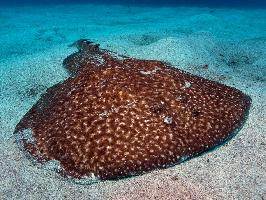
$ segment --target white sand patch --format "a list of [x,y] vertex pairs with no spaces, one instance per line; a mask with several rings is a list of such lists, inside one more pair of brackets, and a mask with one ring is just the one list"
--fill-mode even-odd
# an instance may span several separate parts
[[[266,29],[266,10],[245,10],[194,8],[140,8],[117,6],[105,6],[79,5],[65,6],[59,6],[11,8],[0,8],[0,20],[1,24],[0,35],[0,148],[0,199],[97,199],[101,200],[116,199],[216,199],[266,199],[266,140],[265,136],[266,104],[266,85],[265,81],[266,73]],[[115,181],[108,181],[90,185],[79,185],[60,177],[50,170],[46,170],[32,164],[19,149],[12,136],[15,126],[21,118],[47,88],[67,78],[67,74],[62,65],[62,60],[75,50],[66,46],[81,38],[88,38],[100,43],[103,47],[120,53],[145,59],[152,59],[163,60],[191,73],[234,86],[250,95],[253,100],[249,118],[242,130],[229,142],[213,151],[168,169],[157,171],[141,176]]]

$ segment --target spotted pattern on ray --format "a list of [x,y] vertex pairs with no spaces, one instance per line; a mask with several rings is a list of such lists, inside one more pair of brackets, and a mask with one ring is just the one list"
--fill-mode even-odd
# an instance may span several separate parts
[[241,127],[248,112],[251,102],[250,98],[237,89],[212,81],[186,73],[159,61],[141,60],[120,56],[107,50],[101,49],[95,44],[82,39],[75,43],[79,51],[71,55],[64,60],[64,65],[72,76],[63,82],[49,88],[46,92],[21,120],[16,127],[15,132],[19,145],[38,162],[43,163],[53,160],[59,161],[61,168],[59,172],[63,175],[77,178],[88,177],[96,177],[100,180],[113,179],[142,174],[158,168],[164,168],[178,163],[212,148],[222,143],[231,137],[237,129]]

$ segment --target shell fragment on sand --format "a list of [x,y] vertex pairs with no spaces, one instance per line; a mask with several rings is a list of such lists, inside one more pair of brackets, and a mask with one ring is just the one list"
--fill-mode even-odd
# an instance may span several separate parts
[[30,154],[34,159],[43,163],[56,160],[60,163],[60,173],[65,176],[81,180],[87,177],[93,181],[98,180],[114,179],[141,174],[156,169],[171,166],[213,148],[231,138],[236,130],[240,128],[244,122],[251,104],[251,98],[234,88],[212,81],[186,73],[162,62],[149,60],[140,60],[117,55],[113,52],[100,48],[99,45],[85,40],[80,40],[73,44],[80,50],[66,58],[63,63],[66,68],[72,76],[63,82],[49,88],[36,104],[30,109],[17,125],[15,131],[15,135],[23,135],[24,131],[31,130],[32,138],[17,137],[18,142],[24,150]]

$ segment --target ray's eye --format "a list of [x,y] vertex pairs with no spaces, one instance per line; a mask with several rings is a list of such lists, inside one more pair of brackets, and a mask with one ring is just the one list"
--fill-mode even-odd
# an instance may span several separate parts
[[160,102],[161,103],[157,103],[155,104],[151,107],[151,111],[158,114],[164,112],[166,109],[165,104],[164,104]]
[[192,112],[191,112],[193,117],[196,117],[200,115],[201,114],[200,111],[193,109]]

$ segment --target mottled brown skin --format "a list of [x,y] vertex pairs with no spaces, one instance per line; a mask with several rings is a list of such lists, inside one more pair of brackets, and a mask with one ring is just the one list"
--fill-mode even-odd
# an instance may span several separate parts
[[62,173],[66,175],[79,178],[93,174],[103,180],[120,178],[144,173],[159,168],[170,166],[210,149],[230,138],[235,130],[242,125],[251,103],[251,99],[239,90],[183,72],[158,61],[139,60],[130,58],[119,59],[113,56],[109,51],[100,49],[97,55],[86,50],[82,50],[66,59],[64,65],[74,77],[68,79],[50,88],[22,119],[16,127],[15,134],[23,134],[23,129],[31,129],[35,142],[24,139],[18,141],[37,161],[59,160],[64,169]]

